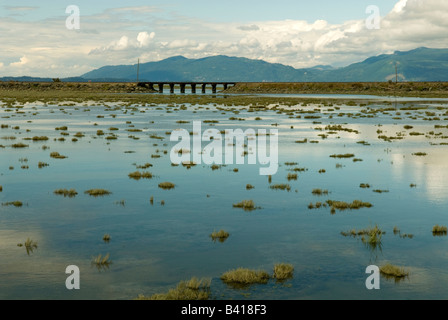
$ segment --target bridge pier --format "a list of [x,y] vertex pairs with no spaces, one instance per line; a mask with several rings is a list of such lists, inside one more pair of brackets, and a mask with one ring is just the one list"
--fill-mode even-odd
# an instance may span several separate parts
[[196,94],[196,84],[192,83],[191,86],[191,92],[194,94]]
[[206,88],[207,84],[202,84],[202,93],[205,94],[206,92]]
[[217,93],[217,84],[212,84],[212,93]]
[[159,89],[159,93],[163,93],[164,88],[164,84],[163,83],[159,83],[158,85]]
[[185,92],[185,86],[187,85],[183,84],[180,84],[180,92],[184,94]]
[[170,93],[173,94],[174,94],[174,87],[175,87],[174,83],[170,83]]

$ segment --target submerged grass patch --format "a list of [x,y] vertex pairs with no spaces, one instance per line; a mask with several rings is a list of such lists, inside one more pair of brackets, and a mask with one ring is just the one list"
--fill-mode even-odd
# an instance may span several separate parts
[[333,208],[331,209],[336,209],[341,211],[348,210],[355,210],[363,208],[370,208],[374,206],[372,204],[368,202],[364,202],[360,200],[355,200],[351,203],[349,203],[342,201],[337,201],[329,200],[328,199],[327,204]]
[[109,253],[104,256],[102,256],[102,254],[97,255],[99,256],[93,257],[92,258],[92,265],[96,266],[99,269],[97,270],[108,269],[112,262],[110,259],[110,255]]
[[230,235],[227,231],[223,230],[221,230],[217,232],[215,231],[211,234],[210,235],[210,236],[214,242],[215,241],[218,240],[220,242],[224,242]]
[[265,284],[269,281],[270,277],[268,273],[264,271],[260,270],[254,270],[243,268],[240,268],[228,271],[221,275],[221,279],[224,283],[231,284],[243,285],[260,284]]
[[294,268],[292,264],[288,264],[280,263],[274,266],[273,274],[273,278],[278,279],[276,280],[282,281],[293,278]]
[[391,278],[397,280],[401,280],[409,276],[409,272],[405,268],[396,266],[391,264],[387,264],[385,265],[380,267],[380,271],[383,276],[387,278]]
[[446,236],[448,231],[448,228],[445,226],[443,226],[435,225],[432,230],[433,236]]
[[143,295],[139,295],[136,300],[181,300],[185,301],[204,300],[208,300],[210,296],[210,291],[211,279],[199,279],[194,277],[191,279],[186,281],[182,281],[173,289],[171,289],[166,293],[155,294],[149,297]]
[[128,177],[135,180],[146,179],[152,179],[153,177],[152,173],[148,172],[141,172],[138,171],[131,173],[127,176],[130,176]]
[[109,191],[104,189],[91,189],[86,191],[85,190],[85,194],[96,197],[109,195],[113,193]]
[[170,182],[163,182],[158,185],[159,188],[166,190],[170,190],[175,188],[175,184],[174,184]]
[[50,152],[50,157],[56,159],[65,159],[68,157],[63,155],[62,155],[57,152],[52,152],[51,154]]
[[59,195],[63,195],[64,197],[68,197],[70,198],[74,197],[79,194],[78,193],[75,189],[69,189],[71,190],[65,189],[59,189],[54,191],[54,194]]
[[271,186],[270,185],[270,189],[277,190],[285,190],[289,191],[291,190],[291,186],[288,184],[276,184]]
[[233,204],[233,207],[236,208],[241,208],[245,210],[246,211],[251,211],[256,209],[255,204],[253,200],[244,200],[236,204]]
[[23,205],[24,204],[20,201],[11,201],[13,202],[8,202],[2,203],[2,206],[7,206],[22,207]]

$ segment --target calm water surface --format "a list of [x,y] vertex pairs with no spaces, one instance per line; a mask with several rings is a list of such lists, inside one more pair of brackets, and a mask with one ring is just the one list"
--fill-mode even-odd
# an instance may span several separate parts
[[[446,126],[448,103],[413,105],[417,110],[399,110],[411,104],[400,104],[395,107],[376,102],[368,106],[370,111],[377,109],[382,112],[367,113],[367,106],[346,106],[298,105],[281,112],[277,109],[249,112],[247,107],[227,107],[218,105],[197,106],[122,106],[118,104],[57,105],[27,104],[21,109],[2,107],[0,123],[5,125],[0,131],[0,167],[1,203],[23,201],[23,207],[0,206],[0,299],[135,299],[140,293],[147,296],[167,291],[181,281],[195,276],[211,278],[212,299],[448,299],[448,244],[446,236],[434,237],[431,231],[434,225],[448,225],[448,145],[448,130]],[[171,165],[169,154],[174,144],[167,134],[180,127],[192,132],[192,122],[217,119],[215,124],[202,123],[202,129],[279,129],[279,169],[269,184],[268,177],[259,175],[259,165],[228,165],[213,171],[209,165],[200,164],[191,168]],[[221,282],[220,277],[226,271],[240,267],[266,270],[271,273],[275,263],[290,263],[295,267],[294,278],[282,283],[271,282],[235,290]],[[411,274],[400,282],[381,277],[381,290],[370,291],[365,288],[366,267],[373,264],[380,266],[388,263],[405,267]],[[380,248],[372,249],[357,238],[341,236],[342,231],[365,229],[375,224],[385,231]],[[330,213],[330,208],[308,209],[309,204],[328,200],[370,202],[374,207]],[[76,264],[81,270],[81,290],[70,291],[65,288],[65,267]],[[128,176],[138,165],[151,164],[152,179],[132,180]],[[111,264],[107,270],[98,270],[90,261],[99,254],[110,254]],[[224,243],[213,242],[209,236],[214,230],[227,230],[231,235]],[[259,209],[250,211],[233,208],[233,204],[243,200],[253,200]],[[108,197],[90,197],[83,191],[101,187],[112,192]],[[76,189],[79,195],[72,198],[54,195],[54,191],[61,188]],[[17,246],[28,238],[38,242],[38,247],[32,252]],[[175,190],[161,190],[157,185],[165,180],[176,184]],[[358,161],[331,158],[330,155],[352,153]],[[358,132],[334,131],[324,128],[332,123]],[[287,176],[295,168],[304,168],[296,180],[288,181]],[[271,190],[269,185],[290,184],[291,191]],[[36,136],[48,136],[48,141],[35,142],[22,139]],[[328,195],[316,196],[311,193],[316,188],[328,190]],[[403,238],[393,232],[394,226],[413,238]],[[379,139],[381,135],[404,138],[389,142]],[[65,159],[49,158],[52,151],[69,157]],[[315,119],[305,119],[306,112],[316,110]],[[11,144],[26,143],[28,148],[12,148]],[[82,132],[85,136],[72,143],[76,132]],[[102,240],[103,234],[111,234],[109,244]],[[46,162],[49,166],[39,169],[38,162]],[[111,133],[117,136],[116,140],[106,140]],[[69,126],[67,131],[54,130],[62,126]],[[360,183],[368,183],[371,188],[360,188]],[[251,184],[256,188],[246,191],[246,184]],[[230,116],[246,120],[240,121],[229,120]],[[97,130],[103,130],[106,135],[97,136]],[[306,138],[308,143],[295,143]],[[427,156],[414,156],[421,151]],[[409,135],[413,131],[424,135]],[[179,119],[190,123],[178,124]]]

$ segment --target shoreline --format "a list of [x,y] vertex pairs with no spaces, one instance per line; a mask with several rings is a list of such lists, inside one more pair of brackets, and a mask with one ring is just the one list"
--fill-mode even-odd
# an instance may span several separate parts
[[[242,82],[223,91],[219,91],[219,94],[241,95],[262,94],[287,94],[352,95],[389,97],[432,98],[448,98],[448,82],[413,82],[393,83],[387,82],[365,83],[254,83]],[[145,100],[152,99],[165,101],[171,99],[178,101],[184,99],[190,100],[194,97],[201,97],[205,99],[214,96],[210,94],[180,94],[164,95],[148,88],[138,86],[136,82],[119,82],[113,83],[105,82],[25,82],[7,81],[9,82],[0,82],[0,98],[32,99],[71,98],[82,98],[105,99],[110,98],[117,94],[121,94],[135,100],[137,95],[143,94]],[[303,99],[313,99],[304,96]],[[281,97],[287,99],[293,97]]]

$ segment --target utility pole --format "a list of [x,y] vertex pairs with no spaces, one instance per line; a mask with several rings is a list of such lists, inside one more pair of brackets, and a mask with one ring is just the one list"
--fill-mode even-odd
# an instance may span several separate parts
[[139,81],[139,71],[140,63],[140,59],[138,59],[137,74],[137,84]]
[[395,62],[395,66],[396,76],[396,83],[398,83],[398,67],[397,62]]

